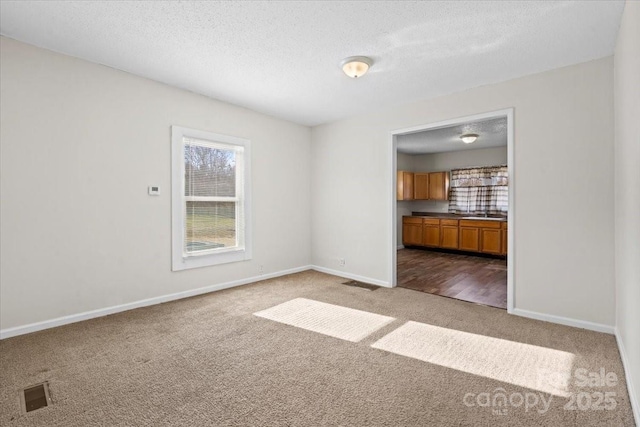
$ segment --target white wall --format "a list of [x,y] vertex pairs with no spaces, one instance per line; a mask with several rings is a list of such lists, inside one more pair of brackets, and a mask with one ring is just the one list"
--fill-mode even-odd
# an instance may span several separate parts
[[[310,177],[310,129],[105,67],[1,38],[1,84],[1,247],[0,326],[4,329],[111,306],[256,276],[261,263],[267,273],[309,265],[310,258]],[[171,273],[170,126],[174,124],[252,140],[254,244],[252,261]],[[162,193],[159,197],[147,196],[147,185],[160,185]]]
[[[507,149],[506,145],[502,147],[495,147],[427,154],[410,156],[402,153],[398,153],[398,170],[406,170],[416,172],[430,172],[449,171],[458,168],[481,166],[507,165]],[[448,212],[448,201],[426,201],[397,201],[397,245],[402,246],[402,215],[409,215],[413,212]]]
[[638,402],[640,390],[640,167],[640,134],[637,129],[640,112],[640,3],[627,1],[624,12],[616,46],[614,67],[615,119],[615,263],[616,289],[616,325],[626,367],[629,391],[634,399],[636,422],[640,424],[640,408]]
[[465,150],[437,153],[418,155],[413,156],[412,165],[415,170],[431,172],[432,171],[449,171],[453,169],[459,168],[479,166],[507,165],[507,149],[506,145],[502,147],[496,147],[482,148],[471,150]]
[[414,156],[402,153],[397,153],[397,170],[408,171],[413,171],[413,160],[412,160]]
[[515,308],[610,326],[614,325],[613,215],[613,61],[611,57],[483,87],[316,127],[312,131],[312,263],[321,267],[337,269],[338,257],[346,258],[345,272],[389,282],[392,220],[391,213],[391,164],[390,131],[511,107],[515,107],[515,287]]

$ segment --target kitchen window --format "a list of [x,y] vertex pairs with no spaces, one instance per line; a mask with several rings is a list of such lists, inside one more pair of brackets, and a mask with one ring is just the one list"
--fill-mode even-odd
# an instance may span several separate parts
[[176,126],[172,126],[172,267],[174,271],[246,260],[251,259],[250,182],[250,141],[240,138],[201,131]]
[[480,167],[451,170],[449,206],[449,213],[481,215],[487,214],[496,215],[508,215],[508,166],[493,166],[491,167]]

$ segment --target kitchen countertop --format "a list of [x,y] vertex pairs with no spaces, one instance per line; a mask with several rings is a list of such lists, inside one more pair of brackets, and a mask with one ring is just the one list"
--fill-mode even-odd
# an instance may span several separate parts
[[[465,219],[482,220],[486,217],[469,214],[457,214],[437,212],[413,212],[410,216],[414,216],[429,217],[443,219]],[[507,222],[507,217],[502,216],[498,215],[488,215],[487,219],[494,221],[498,220]]]

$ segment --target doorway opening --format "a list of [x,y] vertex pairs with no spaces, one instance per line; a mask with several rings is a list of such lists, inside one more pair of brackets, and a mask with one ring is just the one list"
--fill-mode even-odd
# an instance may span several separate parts
[[391,131],[392,185],[391,203],[392,213],[390,268],[392,285],[513,311],[515,298],[514,273],[514,140],[513,108]]

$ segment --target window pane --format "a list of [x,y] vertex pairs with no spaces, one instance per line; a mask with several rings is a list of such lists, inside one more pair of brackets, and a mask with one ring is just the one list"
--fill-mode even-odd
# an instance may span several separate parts
[[233,247],[237,246],[236,219],[236,206],[234,202],[196,202],[186,201],[185,248],[185,252],[190,254],[215,249]]
[[197,140],[185,138],[184,160],[185,164],[185,196],[214,197],[236,197],[236,152],[232,149],[213,148],[208,146],[198,144]]

